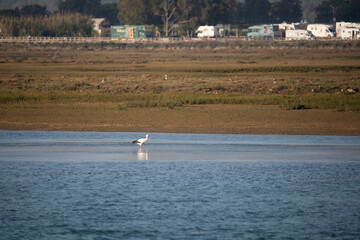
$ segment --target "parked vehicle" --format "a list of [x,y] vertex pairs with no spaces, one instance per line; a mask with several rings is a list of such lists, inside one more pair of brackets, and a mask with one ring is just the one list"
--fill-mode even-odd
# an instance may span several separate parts
[[333,25],[317,24],[310,24],[307,26],[307,30],[312,32],[311,33],[316,37],[319,38],[330,38],[335,37],[336,34],[335,29]]
[[278,37],[282,37],[282,35],[280,31],[279,30],[279,26],[277,25],[255,25],[257,26],[252,26],[248,28],[247,38],[258,39],[273,39]]
[[340,32],[340,35],[341,39],[360,39],[360,29],[354,27],[351,27],[347,28],[342,28]]
[[111,26],[111,40],[128,39],[137,39],[142,38],[151,37],[151,26],[143,25],[118,25],[114,26]]
[[200,26],[197,30],[197,37],[202,38],[207,38],[220,37],[220,32],[218,27],[214,26]]
[[[360,29],[360,23],[348,22],[337,22],[336,25],[336,35],[338,38],[347,39],[356,39],[356,33],[355,36],[352,34],[350,30],[353,29],[355,32],[356,30],[352,28]],[[349,28],[348,30],[344,30],[345,28]],[[350,34],[354,37],[350,37],[349,35]],[[342,35],[345,34],[344,36]]]
[[284,31],[289,30],[293,30],[302,29],[306,28],[307,24],[306,22],[300,21],[302,22],[292,23],[288,23],[284,22],[280,24],[275,24],[279,26],[279,30],[281,31],[282,30]]
[[306,40],[315,39],[315,37],[310,31],[306,30],[286,30],[285,35],[285,39],[288,40]]
[[291,30],[295,30],[296,28],[295,24],[291,23],[292,24],[289,24],[285,22],[284,22],[280,24],[276,24],[279,26],[279,30],[284,30],[282,31]]

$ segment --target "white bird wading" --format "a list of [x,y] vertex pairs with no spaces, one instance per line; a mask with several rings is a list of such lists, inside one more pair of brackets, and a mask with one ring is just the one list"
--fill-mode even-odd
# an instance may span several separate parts
[[137,144],[140,145],[141,148],[143,144],[149,139],[150,139],[149,135],[147,134],[146,133],[146,138],[142,138],[137,140],[132,141],[133,144]]

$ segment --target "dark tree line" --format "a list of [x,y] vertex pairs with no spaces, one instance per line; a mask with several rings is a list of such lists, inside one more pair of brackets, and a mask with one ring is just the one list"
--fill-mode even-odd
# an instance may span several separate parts
[[292,22],[297,22],[301,20],[302,18],[302,14],[301,3],[300,1],[288,0],[282,0],[284,1],[276,2],[274,3],[272,9],[272,18],[275,22],[279,22],[284,21],[291,23]]
[[[302,20],[302,15],[301,0],[279,0],[270,2],[269,0],[245,0],[243,4],[234,0],[172,0],[174,6],[176,10],[172,20],[176,23],[183,23],[187,21],[189,26],[193,26],[205,24],[215,24],[219,23],[228,24],[237,24],[241,23],[250,24],[278,23],[283,22],[297,22]],[[170,0],[119,0],[117,5],[119,12],[118,17],[121,24],[153,24],[157,25],[162,24],[159,12],[162,8],[163,3]],[[323,0],[316,8],[316,22],[331,23],[335,17],[337,21],[360,22],[360,0]]]
[[1,34],[7,36],[48,36],[52,37],[75,36],[75,37],[82,36],[91,36],[92,30],[92,21],[90,16],[84,15],[77,13],[71,13],[63,14],[58,13],[45,16],[24,16],[20,17],[9,15],[11,16],[4,16],[0,17],[0,24]]
[[[174,19],[178,22],[188,21],[192,25],[214,24],[221,23],[225,24],[248,23],[252,23],[256,24],[274,22],[289,22],[300,21],[302,17],[301,0],[282,0],[271,4],[269,0],[246,0],[243,4],[234,0],[173,0],[173,4],[176,9],[176,13]],[[161,24],[158,12],[162,10],[162,5],[169,0],[118,0],[119,18],[120,22],[126,24]]]
[[[8,10],[0,10],[0,18],[3,24],[2,29],[9,29],[4,20],[6,17],[10,26],[14,26],[17,30],[7,32],[20,35],[29,32],[42,35],[55,35],[66,34],[65,31],[61,31],[53,24],[50,30],[45,28],[51,25],[43,23],[38,27],[31,27],[31,31],[24,30],[20,28],[30,28],[30,18],[36,18],[33,23],[42,22],[38,19],[45,19],[49,20],[51,15],[56,15],[56,19],[60,19],[59,15],[68,15],[66,19],[70,19],[70,14],[79,14],[87,19],[94,17],[107,18],[111,25],[122,24],[141,25],[145,24],[149,25],[162,26],[162,29],[166,36],[176,27],[179,34],[186,34],[187,31],[196,29],[199,25],[232,24],[254,25],[259,24],[289,22],[299,22],[302,18],[301,0],[280,0],[273,2],[266,0],[245,0],[243,4],[235,0],[120,0],[116,3],[101,4],[101,0],[59,0],[58,12],[50,13],[45,6],[33,5],[27,5],[20,9]],[[336,21],[345,21],[360,22],[360,0],[323,0],[316,8],[316,22],[323,23],[331,23],[336,16]],[[89,25],[91,28],[91,21],[85,20],[77,27],[71,29],[71,22],[66,22],[62,19],[62,28],[67,30],[69,35],[89,35]],[[26,24],[15,18],[26,19]],[[7,18],[13,18],[11,21]],[[79,19],[78,15],[75,19]]]
[[50,14],[50,12],[48,11],[46,6],[42,6],[35,4],[33,5],[27,5],[20,9],[18,8],[16,8],[13,10],[10,9],[0,10],[0,16],[7,17],[11,16],[16,17],[31,17],[46,16]]
[[46,6],[34,5],[27,5],[20,9],[16,8],[13,10],[0,10],[0,35],[17,36],[83,36],[90,36],[93,34],[92,30],[93,26],[92,17],[106,17],[111,24],[119,24],[117,17],[118,11],[115,3],[113,4],[100,4],[100,0],[59,0],[59,11],[54,13],[48,11]]
[[78,13],[91,16],[102,18],[107,18],[108,21],[112,24],[119,24],[118,17],[118,11],[116,3],[111,3],[101,4],[101,0],[59,0],[58,7],[60,13]]
[[335,20],[337,21],[360,22],[360,0],[325,0],[316,7],[316,17],[315,21],[322,23],[331,23]]
[[223,24],[253,23],[256,24],[274,22],[289,22],[300,21],[302,17],[301,0],[282,0],[272,3],[268,0],[245,0],[244,4],[234,0],[118,0],[118,4],[114,3],[101,4],[101,0],[59,0],[58,8],[60,13],[79,13],[96,17],[106,17],[111,23],[130,24],[148,24],[159,25],[163,24],[162,17],[165,13],[164,4],[172,5],[175,9],[174,13],[172,17],[175,22],[187,22],[191,25],[224,23]]

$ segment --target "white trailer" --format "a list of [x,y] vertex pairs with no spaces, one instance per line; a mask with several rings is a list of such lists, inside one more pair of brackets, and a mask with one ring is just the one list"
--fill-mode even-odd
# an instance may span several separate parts
[[276,24],[279,26],[279,30],[285,30],[283,31],[289,30],[293,30],[302,29],[306,27],[307,26],[306,22],[289,23],[289,24],[285,22],[284,22],[280,24]]
[[197,37],[202,38],[207,38],[220,37],[220,32],[218,27],[214,26],[200,26],[197,30]]
[[355,28],[360,29],[360,23],[348,22],[336,22],[336,36],[339,38],[348,38],[348,36],[343,37],[342,35],[343,31],[341,31],[345,28]]
[[283,31],[290,30],[295,30],[296,28],[296,27],[293,23],[291,24],[285,23],[287,22],[282,22],[284,23],[278,24],[279,28],[279,30],[285,30]]
[[354,27],[351,27],[347,28],[342,28],[340,32],[340,35],[341,39],[360,39],[360,29]]
[[336,34],[335,29],[333,25],[317,24],[310,24],[307,26],[307,30],[312,32],[311,33],[316,37],[319,38],[330,38],[335,37]]
[[308,40],[315,39],[315,37],[310,31],[306,30],[302,30],[298,29],[300,30],[286,30],[285,35],[285,39],[288,40]]

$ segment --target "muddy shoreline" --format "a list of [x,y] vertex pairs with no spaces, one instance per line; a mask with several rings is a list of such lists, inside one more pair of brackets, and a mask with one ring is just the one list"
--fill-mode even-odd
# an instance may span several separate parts
[[116,132],[152,132],[175,133],[205,133],[228,134],[275,134],[298,135],[329,135],[360,136],[360,111],[344,112],[329,110],[317,110],[313,109],[303,110],[284,110],[276,106],[250,105],[196,105],[181,107],[177,107],[173,109],[165,108],[139,108],[119,110],[117,104],[109,104],[105,105],[97,103],[90,104],[79,103],[77,104],[64,104],[14,105],[0,106],[0,129],[7,130],[31,130],[54,131],[93,131]]

